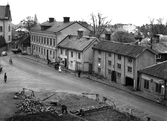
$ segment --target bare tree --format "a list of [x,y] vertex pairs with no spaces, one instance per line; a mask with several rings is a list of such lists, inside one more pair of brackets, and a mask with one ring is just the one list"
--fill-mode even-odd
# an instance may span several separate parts
[[21,21],[21,22],[23,26],[24,27],[28,29],[30,31],[32,27],[33,27],[37,24],[36,21],[34,21],[33,17],[29,16],[27,17]]
[[91,16],[92,23],[91,23],[93,31],[92,29],[92,36],[94,36],[98,38],[99,39],[100,39],[100,35],[104,32],[106,27],[111,23],[111,20],[107,21],[107,19],[106,21],[107,17],[103,17],[103,14],[99,13],[96,15],[93,13],[89,16]]

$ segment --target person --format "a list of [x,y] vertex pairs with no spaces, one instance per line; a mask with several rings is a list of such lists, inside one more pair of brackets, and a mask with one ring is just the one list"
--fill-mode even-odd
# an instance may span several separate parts
[[10,64],[12,64],[12,60],[11,56],[9,60]]
[[4,77],[4,81],[6,84],[7,80],[7,76],[5,72]]
[[78,70],[78,76],[79,78],[81,74],[81,70]]
[[61,105],[62,115],[65,111],[66,114],[68,114],[67,107],[66,105]]
[[59,64],[59,71],[61,74],[61,66]]

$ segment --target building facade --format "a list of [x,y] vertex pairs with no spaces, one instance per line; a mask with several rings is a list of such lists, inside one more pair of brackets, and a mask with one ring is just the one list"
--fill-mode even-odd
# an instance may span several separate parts
[[122,85],[134,87],[132,88],[137,89],[138,85],[139,85],[138,78],[138,70],[142,69],[146,67],[156,63],[156,56],[154,52],[149,49],[139,46],[132,45],[115,42],[109,41],[102,41],[92,48],[94,51],[93,68],[94,73],[101,75],[109,80],[109,81],[118,83]]
[[140,90],[144,93],[148,95],[148,97],[149,97],[155,101],[158,99],[162,98],[163,99],[166,101],[167,101],[167,78],[166,73],[167,65],[167,61],[162,62],[157,64],[155,64],[147,68],[140,70],[139,73],[140,77],[139,75],[140,85]]
[[53,19],[55,18],[49,18],[49,21],[45,22],[41,24],[38,27],[34,27],[31,31],[31,54],[35,55],[39,55],[40,57],[44,59],[48,59],[52,61],[52,62],[57,61],[58,61],[58,51],[57,47],[58,43],[60,43],[66,36],[71,34],[76,35],[77,35],[77,31],[80,27],[81,28],[85,31],[84,35],[89,35],[90,31],[89,29],[85,27],[81,24],[77,22],[70,22],[69,17],[64,17],[64,21],[62,22],[58,22]]
[[92,47],[100,41],[96,38],[95,37],[83,36],[83,32],[80,28],[78,31],[78,35],[69,35],[58,44],[59,52],[59,57],[64,66],[69,69],[75,71],[80,70],[86,72],[90,72],[92,71],[93,53]]
[[11,22],[12,20],[10,8],[10,5],[5,5],[7,6],[0,6],[0,35],[2,38],[3,36],[7,44],[7,51],[9,49],[11,45],[10,44],[12,40],[12,27]]

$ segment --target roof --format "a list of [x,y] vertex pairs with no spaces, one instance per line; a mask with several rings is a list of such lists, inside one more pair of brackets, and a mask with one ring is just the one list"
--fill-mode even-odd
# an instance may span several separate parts
[[0,20],[10,20],[11,19],[11,15],[10,6],[8,5],[4,6],[0,6]]
[[152,46],[153,50],[154,50],[159,53],[167,53],[167,45],[165,45],[165,43],[160,42],[158,43],[153,43]]
[[98,44],[93,47],[93,49],[95,49],[105,51],[114,53],[122,55],[131,57],[136,58],[143,52],[147,49],[152,52],[156,54],[155,52],[148,48],[136,45],[133,45],[122,43],[111,41],[107,41],[105,40],[98,43]]
[[58,45],[58,47],[70,49],[75,50],[82,51],[94,41],[98,39],[94,37],[92,37],[84,36],[80,38],[79,39],[77,35],[69,35],[65,37]]
[[167,71],[167,61],[165,61],[160,63],[159,63],[155,65],[153,65],[144,69],[140,70],[139,72],[150,75],[156,77],[163,79],[167,79],[167,73],[166,75]]
[[[53,22],[47,22],[49,21],[45,22],[39,25],[32,28],[31,31],[46,32],[59,32],[68,27],[75,23],[77,23],[91,31],[91,30],[83,25],[83,24],[76,21],[74,22],[64,22],[66,23],[62,22],[55,21]],[[50,27],[48,29],[41,31],[41,26]]]

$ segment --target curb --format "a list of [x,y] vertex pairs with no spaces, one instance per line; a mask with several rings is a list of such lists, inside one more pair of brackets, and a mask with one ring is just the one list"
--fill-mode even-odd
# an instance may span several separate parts
[[30,57],[21,56],[24,58],[37,62],[47,65],[47,63],[41,61],[36,59],[34,59]]

